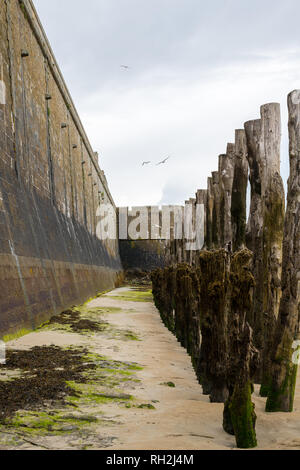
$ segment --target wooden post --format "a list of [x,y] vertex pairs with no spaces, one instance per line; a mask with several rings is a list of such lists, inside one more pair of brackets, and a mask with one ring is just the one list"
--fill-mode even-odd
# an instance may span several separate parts
[[217,171],[212,173],[212,187],[214,202],[213,210],[212,225],[212,243],[214,248],[221,248],[221,235],[220,212],[220,196],[221,198],[220,187],[219,172]]
[[176,282],[176,267],[169,267],[164,269],[157,269],[151,272],[152,289],[154,301],[156,307],[160,313],[161,318],[166,327],[173,333],[175,333],[175,320],[174,316],[175,304]]
[[246,219],[246,200],[248,177],[248,168],[247,155],[246,136],[244,130],[235,130],[235,161],[234,176],[232,194],[232,202],[231,211],[233,238],[233,250],[236,251],[245,247]]
[[228,397],[228,391],[226,381],[227,328],[228,306],[228,291],[227,287],[229,276],[230,257],[224,249],[215,251],[202,251],[199,256],[199,268],[197,272],[200,284],[201,335],[202,339],[197,375],[202,386],[204,394],[210,394],[210,398],[211,402],[225,402]]
[[251,400],[252,390],[252,384],[251,379],[253,363],[255,363],[259,352],[252,346],[252,329],[242,316],[241,318],[238,314],[233,314],[233,320],[234,326],[231,331],[231,338],[232,346],[230,359],[235,363],[236,373],[232,394],[224,406],[224,415],[223,428],[228,432],[235,435],[238,448],[253,448],[257,446],[255,427],[256,423],[256,415],[254,409],[254,405]]
[[231,257],[230,276],[230,282],[228,288],[230,292],[229,298],[228,341],[227,370],[227,384],[229,392],[229,397],[224,407],[223,422],[223,427],[225,431],[236,436],[236,440],[238,448],[251,448],[256,446],[256,439],[255,430],[256,416],[254,410],[254,406],[251,401],[252,387],[252,380],[258,364],[258,352],[253,345],[252,340],[252,330],[247,321],[248,312],[252,307],[252,293],[254,282],[254,278],[251,272],[252,259],[253,253],[246,249],[236,253]]
[[190,259],[190,251],[186,249],[186,248],[188,241],[189,234],[186,233],[187,228],[185,224],[186,220],[186,214],[187,208],[190,204],[190,201],[188,200],[185,201],[184,218],[184,230],[183,235],[184,233],[183,242],[183,263],[189,263]]
[[206,247],[208,250],[212,249],[212,234],[213,216],[214,200],[212,179],[210,176],[207,181],[207,206],[206,227]]
[[[248,153],[247,157],[250,169],[251,198],[250,215],[248,223],[247,244],[248,248],[253,252],[253,265],[252,270],[255,280],[253,307],[252,311],[249,316],[248,321],[254,330],[254,345],[261,351],[263,344],[263,287],[264,283],[263,276],[263,203],[263,190],[262,186],[263,180],[263,158],[261,150],[262,128],[261,119],[245,122],[245,129]],[[261,377],[258,377],[256,381],[261,382]]]
[[261,366],[258,372],[257,382],[261,382],[261,396],[267,396],[270,380],[271,357],[270,353],[273,341],[275,325],[278,314],[281,290],[280,288],[284,210],[285,205],[283,184],[280,175],[280,141],[281,137],[280,104],[272,103],[261,106],[261,119],[245,123],[250,171],[251,193],[251,200],[250,217],[248,227],[249,232],[247,237],[248,245],[254,253],[253,268],[256,284],[254,295],[253,314],[249,321],[254,328],[254,344],[261,352]]
[[281,294],[281,283],[282,249],[284,224],[285,202],[284,186],[280,174],[280,154],[281,128],[280,105],[276,103],[272,103],[261,106],[262,138],[262,145],[264,167],[263,196],[263,268],[264,272],[263,277],[264,281],[263,296],[263,310],[264,318],[262,362],[262,382],[260,394],[266,397],[268,394],[271,376],[271,356],[270,352],[273,344],[276,320],[278,316]]
[[186,349],[192,360],[193,366],[197,369],[200,347],[200,326],[199,303],[199,281],[197,276],[195,270],[186,264],[182,264],[176,268],[176,281],[175,302],[175,325],[177,338]]
[[[190,198],[189,202],[192,207],[192,224],[191,231],[194,232],[193,235],[196,234],[196,198]],[[195,265],[196,259],[196,251],[195,249],[191,249],[190,251],[189,249],[189,257],[188,262],[190,265],[191,266]],[[195,243],[196,238],[193,238],[195,239],[191,241],[194,241]]]
[[288,95],[289,133],[290,175],[288,183],[288,199],[285,220],[283,251],[282,292],[279,315],[276,326],[271,381],[266,407],[266,411],[271,412],[278,411],[291,412],[293,407],[299,352],[299,327],[300,305],[300,181],[300,90],[295,90]]
[[[183,262],[183,249],[185,244],[183,239],[184,233],[184,207],[182,206],[175,206],[176,213],[176,217],[174,213],[174,223],[173,234],[175,238],[174,241],[174,253],[172,261],[174,265],[179,264]],[[178,215],[178,219],[177,221],[177,217]]]
[[[207,220],[206,222],[207,214],[207,190],[198,190],[196,194],[196,204],[203,204],[204,208],[204,214],[203,227],[198,227],[198,229],[204,230],[204,243],[206,246],[207,234]],[[199,253],[196,257],[196,265],[200,264],[199,263]]]
[[234,152],[235,148],[234,144],[228,144],[227,149],[227,154],[219,156],[219,170],[220,192],[220,232],[221,230],[220,242],[222,247],[226,247],[232,240],[231,212],[231,207],[232,191],[234,175]]
[[247,247],[256,255],[258,247],[261,247],[263,221],[262,206],[262,167],[260,147],[262,128],[262,124],[260,119],[245,122],[244,128],[245,126],[247,149],[247,158],[249,165],[250,173],[251,195],[250,215],[247,230]]

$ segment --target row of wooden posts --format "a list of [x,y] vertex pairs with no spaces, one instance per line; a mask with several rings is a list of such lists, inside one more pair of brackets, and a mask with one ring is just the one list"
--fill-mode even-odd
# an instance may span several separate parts
[[[175,280],[187,265],[175,266],[183,262],[194,268],[192,276],[202,284],[204,279],[207,286],[197,291],[196,323],[185,324],[185,335],[199,338],[193,345],[193,361],[197,371],[203,359],[203,349],[207,336],[211,335],[210,328],[205,329],[208,304],[213,299],[210,307],[212,315],[219,315],[220,326],[213,333],[214,340],[209,343],[212,350],[204,360],[209,362],[216,348],[225,343],[224,358],[219,361],[217,370],[223,370],[228,382],[228,371],[238,366],[230,366],[235,359],[228,354],[236,350],[236,338],[248,339],[248,345],[240,356],[248,359],[248,366],[237,361],[240,370],[249,369],[248,377],[251,383],[261,384],[260,395],[267,397],[266,411],[293,411],[299,345],[300,289],[300,90],[295,90],[288,95],[290,176],[288,182],[287,205],[285,209],[285,193],[280,171],[281,120],[279,103],[272,103],[261,106],[261,119],[246,122],[243,130],[236,130],[235,144],[228,144],[227,153],[219,156],[219,168],[208,180],[208,188],[197,192],[196,199],[187,202],[202,203],[205,207],[205,250],[186,252],[180,240],[174,240],[171,249],[173,267],[168,269],[176,270]],[[180,338],[182,325],[181,318],[188,314],[178,306],[178,301],[190,306],[190,290],[186,290],[183,284],[170,291],[175,295],[172,299],[168,293],[163,312],[160,307],[162,298],[167,293],[159,290],[154,277],[154,294],[163,318],[168,304],[167,324]],[[246,222],[246,205],[248,178],[251,186],[251,201],[249,218]],[[232,297],[239,289],[240,297],[244,296],[246,304],[238,308]],[[204,273],[203,263],[208,255],[212,257]],[[164,276],[171,276],[174,288],[174,273],[163,270]],[[251,273],[254,283],[246,282],[245,275]],[[200,374],[199,379],[205,391],[205,379]],[[215,296],[217,289],[221,289],[222,297]],[[251,367],[249,361],[250,356],[255,359]],[[200,328],[199,333],[194,332],[197,324]],[[215,395],[209,391],[212,401]],[[244,412],[250,413],[246,406]],[[228,400],[224,395],[222,401]],[[228,392],[227,384],[224,393]],[[219,279],[222,272],[224,277]]]
[[254,278],[251,272],[252,253],[246,249],[230,255],[225,249],[213,251],[204,251],[199,254],[199,262],[197,268],[184,264],[156,270],[152,274],[153,294],[155,302],[164,323],[174,334],[190,355],[197,377],[205,395],[209,395],[211,402],[225,403],[223,430],[235,435],[238,447],[249,448],[256,446],[255,422],[256,418],[251,398],[253,378],[258,366],[259,353],[253,345],[252,332],[247,321],[247,315],[252,303],[251,290],[254,284]]

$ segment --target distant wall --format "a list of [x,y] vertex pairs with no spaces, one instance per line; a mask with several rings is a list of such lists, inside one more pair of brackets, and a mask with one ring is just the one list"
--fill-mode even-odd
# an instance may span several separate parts
[[120,254],[123,266],[127,270],[138,268],[143,271],[150,271],[179,263],[186,262],[192,265],[196,263],[199,250],[204,248],[206,233],[206,220],[207,190],[198,190],[195,198],[191,198],[182,205],[144,206],[130,208],[126,207],[118,207],[118,217]]
[[122,271],[117,241],[103,242],[96,237],[96,210],[99,204],[109,202],[114,205],[104,173],[100,170],[97,159],[88,140],[31,0],[0,0],[1,5],[0,12],[0,334],[13,333],[22,328],[32,328],[51,316],[74,304],[82,302],[99,292],[114,287]]
[[[170,234],[169,238],[164,238],[162,231],[163,224],[163,214],[161,208],[157,206],[142,206],[130,208],[126,207],[118,208],[118,222],[120,233],[119,247],[122,264],[125,270],[139,269],[142,271],[149,272],[157,268],[162,268],[171,264],[176,260],[173,252],[175,247],[174,240],[174,213],[172,209],[165,221],[169,220]],[[136,237],[132,237],[131,232],[137,229]],[[176,206],[181,211],[183,211],[183,206]],[[165,206],[165,208],[174,208],[175,206]],[[127,223],[123,224],[126,216]],[[120,230],[120,224],[124,226]]]
[[155,269],[164,267],[169,264],[169,249],[165,246],[165,242],[154,240],[139,240],[135,241],[125,240],[120,240],[120,256],[125,270],[129,270],[138,269],[144,272],[150,272]]

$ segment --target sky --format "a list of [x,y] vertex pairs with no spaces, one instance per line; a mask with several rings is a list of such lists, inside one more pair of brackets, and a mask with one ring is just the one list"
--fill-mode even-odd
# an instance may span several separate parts
[[[282,176],[285,183],[289,174],[287,119],[287,94],[295,88],[300,88],[300,39],[299,28],[300,0],[84,0],[33,0],[57,60],[94,150],[99,152],[100,167],[105,171],[113,198],[118,206],[181,204],[195,194],[196,190],[207,188],[207,177],[218,168],[218,156],[226,152],[227,142],[234,142],[234,130],[243,127],[245,121],[259,118],[261,105],[271,102],[280,102],[282,115]],[[163,165],[155,165],[167,156],[171,158]],[[143,161],[152,161],[149,165],[142,166]]]

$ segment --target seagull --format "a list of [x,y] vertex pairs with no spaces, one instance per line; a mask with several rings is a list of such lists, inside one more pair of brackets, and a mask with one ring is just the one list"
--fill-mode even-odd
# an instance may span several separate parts
[[147,162],[143,162],[142,165],[142,166],[147,165],[151,163],[151,161],[145,161]]
[[170,156],[169,156],[162,161],[157,164],[157,166],[164,164],[170,159]]
[[130,69],[130,67],[126,65],[121,65],[120,67],[126,70]]

